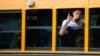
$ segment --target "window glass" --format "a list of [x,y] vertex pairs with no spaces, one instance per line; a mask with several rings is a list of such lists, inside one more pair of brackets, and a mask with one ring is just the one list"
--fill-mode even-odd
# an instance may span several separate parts
[[[78,8],[80,9],[74,8],[76,9],[57,9],[57,50],[83,50],[84,44],[84,9],[82,8]],[[78,22],[81,22],[83,26],[80,27],[78,24]],[[79,15],[82,16],[79,18],[81,19],[77,19],[80,17],[77,18],[76,14],[77,15],[80,16]],[[71,19],[69,22],[68,21],[68,18],[72,19],[72,21]],[[74,18],[75,18],[76,16],[76,19],[73,21],[72,22],[73,19]],[[64,31],[63,32],[64,27],[66,27]],[[78,14],[76,13],[81,13],[78,15]],[[68,22],[69,23],[68,24],[66,23]]]
[[0,49],[20,49],[21,43],[21,11],[0,11]]
[[51,37],[52,39],[51,35],[52,37],[51,33],[52,34],[51,26],[52,28],[51,24],[52,26],[51,22],[52,24],[52,10],[48,9],[38,10],[40,9],[36,10],[29,10],[31,11],[27,10],[26,12],[27,12],[26,16],[27,14],[26,19],[26,49],[29,50],[33,50],[31,49],[35,50],[33,49],[40,50],[42,49],[45,50],[51,49]]

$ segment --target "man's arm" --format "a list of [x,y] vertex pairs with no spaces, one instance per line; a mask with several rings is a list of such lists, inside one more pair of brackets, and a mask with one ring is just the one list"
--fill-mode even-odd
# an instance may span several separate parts
[[64,20],[63,23],[62,28],[61,26],[60,33],[59,31],[60,36],[64,35],[65,32],[68,27],[67,24],[68,26],[69,21],[68,20]]
[[62,24],[62,26],[59,33],[61,37],[63,35],[64,35],[65,32],[68,27],[68,23],[72,20],[72,16],[70,16],[69,12],[67,18],[67,19],[64,20]]

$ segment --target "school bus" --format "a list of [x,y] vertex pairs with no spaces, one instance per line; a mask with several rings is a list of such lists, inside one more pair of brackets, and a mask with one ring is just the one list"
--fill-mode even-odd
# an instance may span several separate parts
[[[0,2],[0,52],[9,52],[14,53],[19,52],[19,53],[23,52],[32,53],[67,53],[84,54],[100,54],[100,44],[99,42],[100,38],[99,34],[100,28],[98,20],[99,21],[100,7],[100,0],[62,0],[64,1],[60,0],[3,0],[1,1]],[[61,26],[62,20],[66,18],[67,13],[68,13],[74,10],[75,9],[81,9],[83,12],[85,26],[83,28],[79,28],[82,30],[80,34],[80,35],[77,36],[76,42],[76,46],[69,47],[63,46],[62,46],[61,42],[61,38],[58,33]],[[31,6],[28,4],[29,2],[32,3]],[[70,39],[71,42],[74,39]],[[71,45],[73,45],[72,43]]]

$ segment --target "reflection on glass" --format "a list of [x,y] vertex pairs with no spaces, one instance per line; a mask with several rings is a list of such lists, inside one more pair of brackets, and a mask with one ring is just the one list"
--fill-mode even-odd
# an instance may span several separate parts
[[100,44],[99,41],[100,43],[100,38],[99,33],[100,35],[100,29],[96,28],[94,29],[90,29],[90,47],[99,48],[100,48]]
[[21,44],[20,41],[20,35],[21,37],[20,31],[20,27],[21,29],[20,24],[20,19],[21,21],[20,13],[4,13],[0,14],[0,19],[1,17],[0,22],[0,49],[19,49],[21,45],[19,44]]
[[99,37],[100,31],[100,9],[98,8],[91,8],[90,11],[90,25],[89,38],[89,44],[90,50],[97,51],[99,51],[100,49],[100,43],[99,45],[100,39],[100,35]]
[[27,31],[26,34],[26,48],[29,49],[38,49],[36,50],[41,49],[45,48],[48,49],[47,47],[49,47],[50,50],[51,44],[51,37],[52,39],[51,35],[52,37],[51,33],[52,33],[51,27],[52,23],[51,25],[52,21],[52,11],[48,9],[43,9],[45,10],[30,10],[26,11],[27,13],[27,17],[25,18],[27,18],[26,22],[27,20],[26,26],[27,24],[26,31]]
[[100,35],[99,37],[100,31],[100,8],[91,8],[90,11],[90,20],[89,18],[90,22],[90,26],[89,30],[90,28],[89,35],[89,46],[90,48],[89,47],[90,51],[99,51],[100,49],[100,42],[99,44],[100,40]]
[[20,41],[20,37],[21,37],[19,33],[0,33],[0,49],[19,49],[21,45]]
[[98,24],[99,22],[97,24],[97,22],[99,19],[98,20],[99,16],[100,15],[91,15],[90,18],[91,18],[90,21],[91,19],[90,24],[92,26],[96,26],[100,24]]
[[27,38],[28,36],[27,41],[27,46],[30,47],[51,47],[51,30],[49,31],[48,32],[49,28],[48,30],[42,29],[36,29],[32,30],[27,30]]

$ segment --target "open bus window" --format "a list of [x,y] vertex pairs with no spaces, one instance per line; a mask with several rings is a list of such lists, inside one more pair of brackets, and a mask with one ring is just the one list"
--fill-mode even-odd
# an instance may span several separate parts
[[0,49],[20,49],[21,43],[20,44],[21,38],[20,39],[21,36],[21,11],[0,11]]
[[39,50],[44,49],[42,50],[46,49],[50,49],[51,45],[51,40],[52,36],[51,38],[52,34],[52,30],[51,29],[52,25],[51,27],[52,23],[51,25],[52,21],[52,10],[50,9],[46,9],[38,10],[40,9],[36,10],[29,10],[25,11],[27,12],[26,16],[27,14],[26,19],[26,49],[28,50],[32,49],[30,50],[34,49]]
[[[82,8],[78,8],[80,9],[57,9],[57,49],[60,50],[82,50],[84,45],[84,42],[83,44],[84,40],[84,28],[83,30],[84,24],[84,9]],[[77,24],[79,23],[79,22],[83,24],[81,26]],[[77,14],[78,16],[79,17],[76,16]],[[68,19],[69,18],[71,19]],[[71,21],[68,21],[69,20]]]
[[90,23],[90,27],[89,30],[90,28],[89,35],[89,42],[90,46],[89,44],[90,50],[91,51],[99,51],[100,49],[100,35],[99,37],[100,31],[100,8],[90,8],[90,20],[89,18]]

